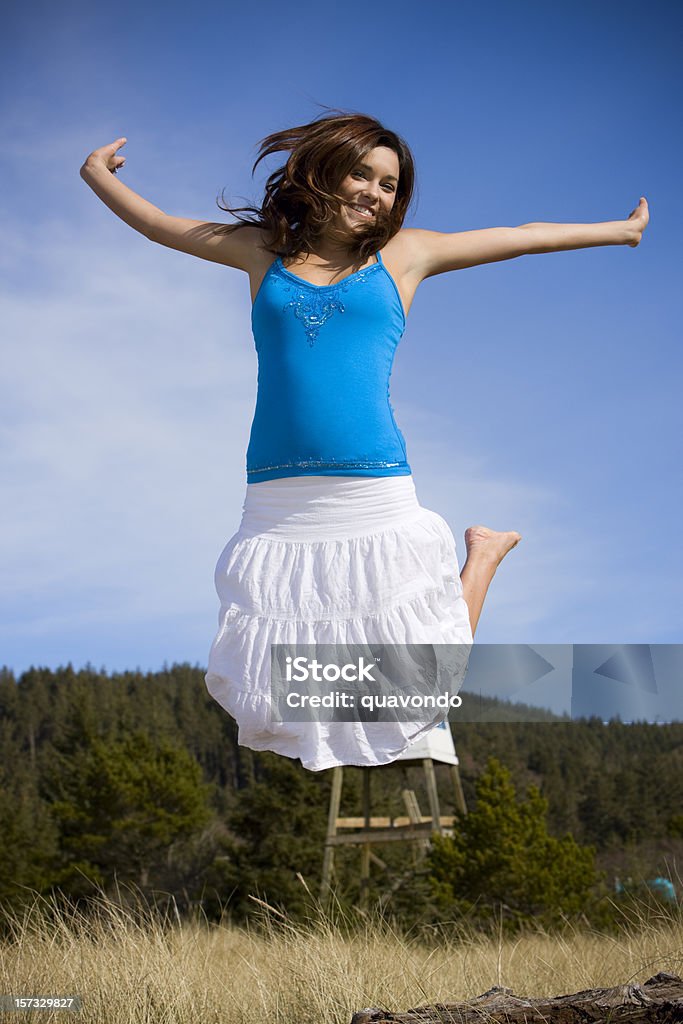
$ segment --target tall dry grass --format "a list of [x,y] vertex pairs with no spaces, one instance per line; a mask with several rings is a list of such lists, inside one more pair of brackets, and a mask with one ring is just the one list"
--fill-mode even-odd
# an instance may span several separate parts
[[3,911],[5,934],[0,946],[0,993],[20,995],[79,995],[83,1006],[75,1018],[61,1010],[4,1013],[2,1020],[78,1020],[79,1024],[255,1024],[267,1020],[271,1024],[349,1024],[353,1012],[370,1005],[399,1011],[428,1002],[465,1000],[497,984],[508,986],[519,994],[552,995],[646,979],[661,970],[683,975],[683,914],[674,908],[654,917],[636,912],[619,938],[568,927],[561,936],[539,933],[495,940],[452,926],[431,937],[403,934],[377,914],[351,919],[335,908],[328,914],[311,898],[311,916],[305,924],[295,924],[256,899],[254,921],[243,927],[181,922],[179,916],[161,915],[138,897],[129,905],[100,893],[85,912],[66,902],[38,898],[21,913]]

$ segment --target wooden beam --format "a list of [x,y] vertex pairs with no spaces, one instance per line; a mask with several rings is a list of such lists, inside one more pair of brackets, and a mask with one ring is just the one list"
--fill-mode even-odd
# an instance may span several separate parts
[[325,845],[320,896],[321,901],[325,902],[331,891],[331,882],[334,860],[334,853],[333,844],[329,841],[336,836],[337,824],[339,812],[342,787],[343,773],[342,767],[335,767],[333,772],[326,841]]
[[[412,819],[406,816],[394,817],[373,817],[370,818],[370,828],[386,828],[402,826],[411,824]],[[362,817],[345,817],[337,819],[336,824],[337,829],[348,828],[360,829],[365,827],[365,819]],[[455,823],[455,816],[451,815],[441,815],[439,820],[441,825],[452,828]],[[431,815],[422,815],[417,819],[421,823],[427,823],[432,821]]]
[[[423,819],[415,792],[413,790],[405,789],[401,792],[412,826],[417,826],[421,824]],[[415,867],[425,858],[429,845],[429,840],[426,839],[418,843],[417,849],[413,849],[413,861]],[[434,827],[430,819],[430,831]]]
[[467,813],[467,809],[461,782],[458,765],[451,765],[451,772],[455,794],[455,804],[456,808],[461,814],[466,815]]
[[[360,894],[359,905],[361,910],[367,910],[369,895],[370,857],[370,844],[362,844],[361,851]],[[366,766],[363,770],[363,795],[364,829],[365,833],[369,830],[371,817],[370,769]]]
[[327,844],[331,846],[373,844],[380,844],[399,841],[412,841],[421,842],[428,846],[430,837],[434,831],[430,820],[428,825],[418,825],[382,830],[381,829],[336,835],[327,839]]
[[428,798],[430,809],[432,819],[434,823],[434,829],[437,833],[441,833],[440,816],[440,811],[436,779],[433,761],[431,758],[423,758],[423,764],[425,773]]

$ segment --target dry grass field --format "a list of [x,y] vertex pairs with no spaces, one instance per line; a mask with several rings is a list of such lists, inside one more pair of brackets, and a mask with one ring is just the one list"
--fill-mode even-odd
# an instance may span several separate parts
[[306,924],[294,924],[256,900],[254,923],[244,927],[186,923],[152,913],[142,901],[127,907],[100,894],[87,915],[71,906],[38,899],[22,914],[3,912],[4,936],[0,942],[0,993],[6,995],[79,995],[83,1003],[79,1013],[45,1010],[0,1012],[2,1021],[77,1021],[81,1024],[279,1024],[349,1024],[353,1012],[371,1005],[399,1011],[428,1002],[465,1000],[496,985],[510,986],[517,994],[550,995],[644,980],[660,971],[683,975],[683,913],[675,908],[655,917],[637,915],[618,938],[569,928],[560,936],[537,933],[497,940],[459,931],[454,924],[433,937],[403,935],[382,918],[328,916],[315,906]]

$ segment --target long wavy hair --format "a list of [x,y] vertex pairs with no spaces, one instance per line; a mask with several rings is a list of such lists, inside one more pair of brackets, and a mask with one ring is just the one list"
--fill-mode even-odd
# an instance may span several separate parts
[[[280,151],[290,152],[286,163],[268,176],[262,206],[231,207],[216,201],[219,207],[237,218],[238,223],[225,225],[223,230],[232,231],[247,226],[256,226],[266,232],[264,243],[266,249],[281,257],[292,256],[315,250],[316,243],[341,208],[343,201],[337,193],[342,181],[373,147],[382,146],[392,149],[399,159],[399,174],[394,204],[388,214],[380,208],[374,221],[349,239],[349,253],[362,264],[401,229],[412,198],[415,185],[414,161],[408,146],[402,138],[369,115],[335,110],[330,114],[324,114],[309,123],[270,134],[259,143],[257,159],[252,167],[252,177],[260,162],[266,157]],[[253,213],[254,217],[243,217],[241,213]]]

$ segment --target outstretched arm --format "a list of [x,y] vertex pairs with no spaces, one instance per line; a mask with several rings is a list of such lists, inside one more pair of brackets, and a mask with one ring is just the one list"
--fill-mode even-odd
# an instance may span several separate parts
[[648,203],[642,196],[637,208],[624,220],[583,224],[531,223],[513,227],[501,227],[454,233],[443,233],[413,229],[403,232],[410,256],[410,271],[421,279],[441,273],[530,254],[536,254],[605,245],[638,245],[649,219]]
[[115,175],[127,159],[116,152],[128,141],[123,137],[94,151],[87,157],[80,170],[80,175],[95,193],[119,218],[149,239],[165,246],[211,261],[248,271],[252,256],[260,239],[260,230],[249,226],[227,233],[224,224],[192,220],[169,215],[123,184]]

